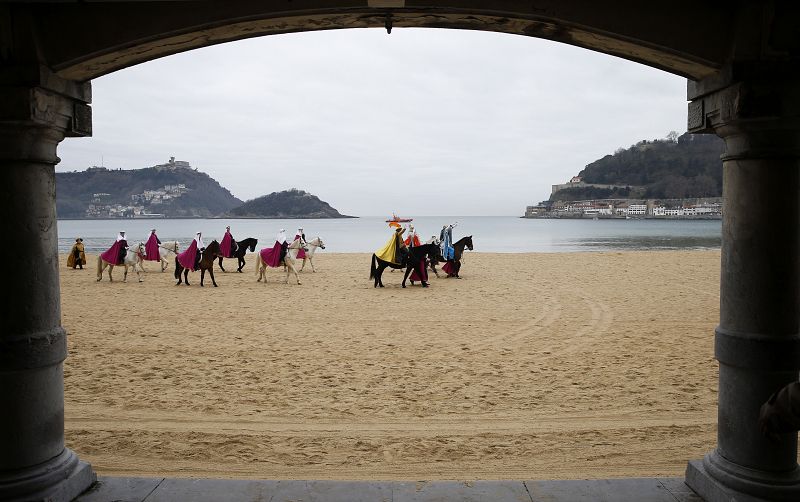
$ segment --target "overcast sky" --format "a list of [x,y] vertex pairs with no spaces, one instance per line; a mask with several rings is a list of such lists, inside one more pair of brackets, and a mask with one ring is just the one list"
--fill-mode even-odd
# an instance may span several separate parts
[[67,139],[60,144],[58,172],[82,170],[94,165],[135,170],[163,163],[173,156],[209,175],[243,201],[292,187],[309,191],[345,214],[360,216],[487,215],[523,215],[526,206],[548,198],[552,184],[565,182],[592,161],[644,139],[664,138],[670,131],[686,132],[686,79],[659,70],[584,49],[528,37],[473,31],[395,28],[389,36],[383,29],[341,30],[271,36],[225,44],[167,57],[93,80],[93,138]]

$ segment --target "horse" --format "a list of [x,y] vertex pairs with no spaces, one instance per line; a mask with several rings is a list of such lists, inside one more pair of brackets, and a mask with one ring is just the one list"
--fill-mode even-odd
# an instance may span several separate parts
[[[201,273],[200,287],[204,287],[204,276],[207,269],[210,276],[214,287],[218,286],[215,281],[213,270],[214,262],[220,252],[220,245],[215,239],[203,250],[198,266]],[[183,282],[189,287],[188,276],[189,269],[184,269],[176,255],[175,262],[175,271],[174,276],[177,280],[176,286]],[[181,278],[181,273],[183,273],[183,281]]]
[[[465,247],[469,250],[473,250],[473,246],[472,235],[460,239],[453,244],[454,252],[454,258],[451,260],[446,260],[441,256],[441,252],[437,252],[437,260],[445,263],[441,269],[448,275],[445,277],[454,277],[460,279],[459,273],[461,265],[461,260]],[[437,278],[439,278],[439,274],[435,267],[436,263],[432,260],[431,263],[431,268]]]
[[313,257],[314,253],[317,248],[325,249],[325,246],[321,238],[318,236],[307,243],[308,250],[305,254],[302,264],[299,271],[302,272],[307,260],[311,266],[312,272],[316,272],[313,263]]
[[[238,267],[237,272],[241,273],[245,263],[244,257],[248,249],[252,252],[255,252],[255,248],[257,244],[257,239],[251,237],[240,241],[235,241],[237,246],[233,253],[233,258],[237,258],[238,262]],[[218,261],[219,268],[224,272],[226,272],[222,265],[224,256],[220,255]]]
[[161,271],[164,272],[168,266],[170,261],[178,254],[179,250],[179,241],[166,241],[159,244],[159,251],[161,266]]
[[[401,265],[385,261],[379,258],[374,253],[372,256],[370,275],[370,279],[374,279],[374,287],[384,287],[381,279],[383,271],[388,267],[395,269],[406,269],[402,283],[402,288],[406,287],[405,283],[412,270],[416,270],[421,277],[423,271],[420,270],[420,261],[429,258],[433,264],[437,259],[438,251],[438,246],[431,244],[426,244],[418,246],[410,247],[408,256]],[[428,287],[427,281],[421,281],[422,287]]]
[[[301,239],[297,238],[292,243],[288,245],[287,253],[282,262],[277,265],[284,265],[286,272],[286,276],[285,283],[288,284],[290,271],[294,273],[298,285],[301,285],[296,266],[296,258],[300,248],[307,252],[307,248],[302,243]],[[261,282],[263,277],[264,280],[265,285],[267,282],[265,270],[266,270],[267,264],[262,257],[261,252],[257,253],[257,261],[256,268],[257,282]]]
[[[141,242],[136,246],[128,249],[122,264],[125,270],[124,275],[123,282],[126,282],[129,266],[137,273],[138,282],[143,282],[141,275],[144,271],[143,264],[143,259],[145,255],[145,244]],[[98,256],[97,263],[97,282],[101,281],[104,270],[108,267],[108,273],[109,281],[113,281],[112,272],[116,264],[110,263],[106,261],[100,256]]]

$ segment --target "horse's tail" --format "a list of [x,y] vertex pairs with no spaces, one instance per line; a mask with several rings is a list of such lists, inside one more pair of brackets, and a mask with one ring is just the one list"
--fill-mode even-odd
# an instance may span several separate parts
[[377,269],[376,258],[377,258],[375,254],[372,255],[370,274],[369,279],[373,279],[375,276]]
[[180,277],[182,267],[179,262],[177,256],[175,258],[175,268],[174,275],[175,279],[179,279]]

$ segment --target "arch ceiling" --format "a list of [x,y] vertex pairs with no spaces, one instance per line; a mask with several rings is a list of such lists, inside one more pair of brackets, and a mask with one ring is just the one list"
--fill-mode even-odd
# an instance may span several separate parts
[[41,4],[12,3],[0,8],[0,23],[5,14],[11,19],[29,18],[33,23],[11,23],[12,28],[36,30],[34,34],[17,32],[10,39],[0,37],[0,51],[11,45],[14,54],[14,40],[35,40],[36,47],[28,50],[27,58],[37,57],[39,63],[52,69],[61,77],[69,80],[86,81],[126,67],[168,55],[210,45],[259,36],[328,29],[406,27],[482,30],[542,38],[573,45],[635,61],[698,81],[717,72],[728,59],[734,35],[736,9],[724,8],[725,2],[707,1],[643,2],[639,0],[518,1],[514,0],[433,1],[367,0],[354,1],[286,0],[282,1],[170,2],[137,1],[121,2],[66,2]]

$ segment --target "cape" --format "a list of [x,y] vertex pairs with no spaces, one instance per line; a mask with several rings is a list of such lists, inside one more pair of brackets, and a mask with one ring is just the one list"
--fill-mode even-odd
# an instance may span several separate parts
[[160,256],[159,245],[157,236],[153,232],[150,236],[145,246],[146,255],[144,259],[148,261],[160,261]]

